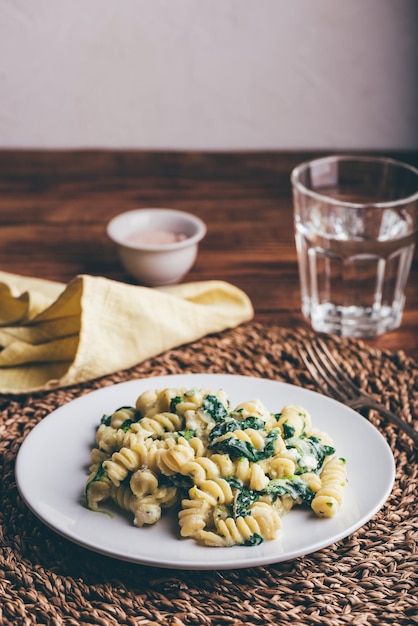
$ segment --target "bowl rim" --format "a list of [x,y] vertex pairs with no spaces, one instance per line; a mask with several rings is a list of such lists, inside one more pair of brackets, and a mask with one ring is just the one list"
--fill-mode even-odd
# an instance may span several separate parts
[[[188,247],[201,241],[206,234],[207,230],[206,224],[200,218],[193,214],[182,210],[160,207],[146,207],[128,210],[113,217],[108,223],[106,229],[107,234],[110,239],[120,246],[133,250],[142,251],[151,251],[160,252],[176,250]],[[170,216],[194,225],[196,229],[196,233],[184,239],[170,243],[159,244],[157,243],[137,243],[128,241],[123,237],[114,232],[117,224],[122,222],[132,216],[140,214],[144,215],[149,214],[155,217]]]

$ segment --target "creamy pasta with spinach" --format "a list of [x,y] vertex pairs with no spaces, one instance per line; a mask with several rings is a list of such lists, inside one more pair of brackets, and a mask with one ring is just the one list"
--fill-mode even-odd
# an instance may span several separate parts
[[103,417],[96,433],[96,443],[91,453],[91,467],[85,490],[87,507],[94,511],[102,510],[101,505],[109,501],[132,514],[133,523],[139,527],[157,523],[165,509],[176,508],[181,536],[208,546],[254,545],[276,538],[280,530],[282,517],[296,506],[309,507],[316,516],[326,518],[336,515],[342,504],[346,479],[346,461],[338,456],[329,435],[313,427],[311,417],[303,407],[286,405],[277,413],[270,412],[260,400],[246,401],[233,408],[224,390],[166,388],[159,390],[148,390],[140,394],[134,406],[124,406]]

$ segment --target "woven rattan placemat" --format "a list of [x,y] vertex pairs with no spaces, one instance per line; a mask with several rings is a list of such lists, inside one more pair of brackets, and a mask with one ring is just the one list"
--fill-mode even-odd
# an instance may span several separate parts
[[[37,624],[58,625],[203,625],[235,626],[240,624],[275,625],[405,625],[418,624],[417,580],[418,576],[417,537],[417,465],[411,442],[373,413],[370,418],[383,432],[392,448],[397,466],[396,484],[386,504],[367,524],[347,538],[314,554],[274,565],[247,569],[216,571],[181,571],[133,565],[96,554],[71,543],[47,528],[30,513],[18,495],[14,477],[15,458],[23,439],[38,422],[57,407],[91,390],[140,376],[206,372],[240,374],[269,378],[315,389],[298,353],[299,346],[311,338],[310,331],[290,330],[250,323],[171,351],[134,368],[79,387],[23,397],[0,397],[1,500],[0,624],[18,626]],[[354,373],[365,389],[410,421],[418,414],[418,364],[401,353],[380,352],[354,340],[339,340],[338,349],[343,364]]]

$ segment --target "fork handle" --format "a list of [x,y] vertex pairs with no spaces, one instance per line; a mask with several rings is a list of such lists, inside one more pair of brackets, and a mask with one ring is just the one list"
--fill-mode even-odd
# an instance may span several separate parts
[[372,400],[363,399],[363,406],[377,411],[380,414],[385,417],[391,422],[396,425],[408,435],[414,442],[418,448],[418,431],[415,431],[411,425],[406,422],[397,415],[380,404]]

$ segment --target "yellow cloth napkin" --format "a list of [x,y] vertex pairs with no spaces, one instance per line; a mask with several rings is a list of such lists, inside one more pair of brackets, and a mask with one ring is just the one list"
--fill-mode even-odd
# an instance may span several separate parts
[[208,334],[237,326],[253,317],[253,308],[247,295],[236,287],[226,282],[214,280],[181,284],[157,289],[131,285],[88,275],[77,276],[67,285],[55,282],[0,272],[0,392],[16,394],[64,387],[100,377],[122,369],[126,369],[167,350],[196,340]]

